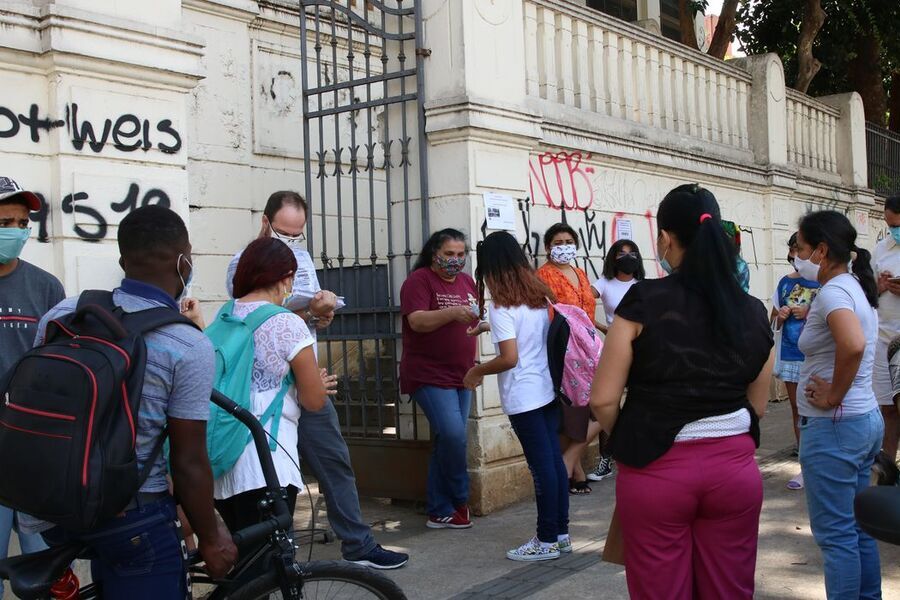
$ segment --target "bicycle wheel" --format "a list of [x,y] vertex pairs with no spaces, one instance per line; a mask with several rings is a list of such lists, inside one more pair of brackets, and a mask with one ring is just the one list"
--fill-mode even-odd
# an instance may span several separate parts
[[[362,566],[340,561],[315,561],[303,564],[303,600],[406,600],[405,594],[393,581],[381,574]],[[269,573],[250,582],[245,586],[229,595],[229,600],[279,600],[283,598],[275,573]]]

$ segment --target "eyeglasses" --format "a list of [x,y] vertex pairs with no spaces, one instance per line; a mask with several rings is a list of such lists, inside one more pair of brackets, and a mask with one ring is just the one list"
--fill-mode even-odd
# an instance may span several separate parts
[[306,240],[306,237],[304,233],[301,233],[295,236],[291,236],[284,233],[277,231],[271,224],[269,225],[272,236],[288,244],[295,244],[300,243]]
[[635,252],[627,252],[621,251],[623,252],[618,252],[615,259],[619,259],[627,257],[635,258],[639,258],[638,254]]

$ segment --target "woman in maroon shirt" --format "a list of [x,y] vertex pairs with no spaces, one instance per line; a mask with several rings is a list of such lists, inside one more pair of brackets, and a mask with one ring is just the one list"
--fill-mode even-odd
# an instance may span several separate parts
[[454,229],[444,229],[433,234],[425,245],[410,274],[401,288],[401,298],[403,351],[400,367],[401,392],[410,394],[428,418],[434,440],[427,485],[428,528],[471,528],[468,506],[469,481],[467,469],[467,422],[471,401],[471,392],[463,387],[463,378],[475,362],[476,344],[475,334],[479,332],[475,282],[471,276],[463,272],[468,250],[464,234]]

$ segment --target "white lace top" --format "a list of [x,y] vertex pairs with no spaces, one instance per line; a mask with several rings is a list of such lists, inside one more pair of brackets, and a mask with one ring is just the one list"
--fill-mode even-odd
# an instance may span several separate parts
[[[314,344],[314,339],[304,321],[294,313],[284,313],[273,316],[257,329],[254,335],[255,353],[251,385],[251,401],[254,414],[259,417],[265,412],[280,389],[283,380],[290,368],[290,362],[302,350]],[[302,491],[303,485],[301,475],[294,463],[299,464],[298,449],[298,424],[300,413],[296,387],[291,385],[285,396],[277,436],[278,445],[272,455],[281,486],[293,485]],[[215,481],[214,494],[216,499],[225,499],[244,492],[263,488],[265,483],[255,448],[250,442],[232,470]],[[244,303],[236,301],[234,307],[234,317],[244,318],[265,303],[261,302]],[[272,422],[266,425],[266,431],[271,432]]]

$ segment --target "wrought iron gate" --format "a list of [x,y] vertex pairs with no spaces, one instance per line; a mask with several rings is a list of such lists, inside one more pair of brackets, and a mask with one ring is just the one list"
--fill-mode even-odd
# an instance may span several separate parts
[[320,363],[324,357],[330,370],[341,378],[335,403],[363,494],[415,499],[423,494],[429,436],[426,422],[413,404],[401,400],[398,375],[399,341],[399,289],[428,230],[427,171],[424,131],[420,1],[413,0],[301,0],[301,32],[305,193],[311,212],[307,234],[309,250],[316,262],[321,285],[346,297],[347,307],[339,311],[334,323],[320,337]]

